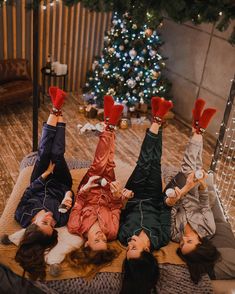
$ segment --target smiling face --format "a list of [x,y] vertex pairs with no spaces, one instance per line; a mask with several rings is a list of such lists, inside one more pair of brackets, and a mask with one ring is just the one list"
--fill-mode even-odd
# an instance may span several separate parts
[[51,236],[53,232],[54,227],[56,223],[53,217],[53,216],[52,212],[47,212],[44,210],[42,210],[38,212],[33,219],[33,223],[37,225],[44,234]]
[[88,233],[87,238],[88,238],[85,244],[85,246],[88,246],[92,249],[90,250],[96,251],[103,250],[107,250],[107,239],[105,235],[101,230],[96,230],[98,231],[92,231]]
[[106,250],[107,250],[107,238],[106,236],[101,229],[98,221],[96,221],[91,227],[87,233],[87,240],[85,243],[85,247],[89,246],[93,251]]
[[142,252],[145,251],[150,251],[149,248],[149,247],[144,240],[143,240],[138,236],[134,235],[128,243],[127,252],[127,259],[138,258],[139,258]]
[[196,234],[189,236],[183,236],[181,241],[180,242],[180,248],[183,255],[187,254],[191,252],[196,249],[197,245],[201,243],[198,235]]

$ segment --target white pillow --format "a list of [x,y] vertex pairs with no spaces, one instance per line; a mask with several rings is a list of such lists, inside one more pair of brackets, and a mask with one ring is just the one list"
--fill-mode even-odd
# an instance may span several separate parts
[[[80,236],[73,234],[69,233],[67,226],[63,226],[65,227],[55,228],[58,232],[58,241],[57,245],[50,250],[50,251],[45,254],[45,260],[48,265],[57,264],[61,263],[64,259],[66,255],[67,254],[72,251],[81,247],[84,241]],[[8,236],[9,240],[17,246],[19,246],[19,244],[24,234],[25,230],[26,229],[22,229]]]

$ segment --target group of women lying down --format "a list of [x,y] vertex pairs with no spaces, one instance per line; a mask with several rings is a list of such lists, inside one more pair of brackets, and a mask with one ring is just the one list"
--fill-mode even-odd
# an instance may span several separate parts
[[[71,252],[69,259],[72,264],[91,264],[100,265],[112,261],[116,256],[115,250],[109,248],[109,241],[117,239],[126,247],[126,257],[123,264],[124,273],[121,293],[149,293],[157,282],[160,274],[157,260],[151,252],[165,246],[171,240],[180,243],[177,253],[187,264],[192,279],[196,284],[203,274],[212,272],[214,265],[221,255],[209,240],[215,232],[215,222],[209,203],[207,188],[205,183],[206,173],[202,169],[203,134],[216,110],[211,108],[203,109],[206,101],[197,98],[193,111],[192,135],[186,148],[180,171],[163,190],[161,173],[162,137],[162,125],[164,116],[173,106],[172,102],[159,97],[153,97],[151,101],[152,111],[152,122],[144,137],[136,166],[123,189],[115,175],[114,153],[115,149],[115,127],[119,120],[124,106],[115,103],[111,96],[104,96],[104,111],[105,129],[100,135],[93,162],[80,184],[76,195],[71,191],[72,179],[64,157],[65,149],[65,125],[61,110],[66,94],[61,90],[52,86],[49,90],[53,106],[47,121],[43,126],[36,162],[31,177],[31,184],[25,191],[15,213],[15,219],[22,227],[26,229],[17,251],[15,259],[33,280],[46,278],[46,265],[44,259],[44,253],[55,246],[57,242],[57,231],[53,228],[67,225],[69,232],[81,236],[85,241],[79,252]],[[202,171],[202,176],[196,178],[195,171]],[[61,203],[67,209],[61,210]]]

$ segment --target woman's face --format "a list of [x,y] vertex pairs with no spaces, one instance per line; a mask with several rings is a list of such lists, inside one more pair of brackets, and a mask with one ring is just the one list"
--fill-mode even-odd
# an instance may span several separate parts
[[127,253],[127,259],[138,258],[139,258],[142,252],[146,250],[147,251],[149,251],[149,249],[146,243],[138,236],[134,235],[135,236],[132,236],[130,241],[128,242]]
[[44,234],[51,236],[53,232],[54,227],[56,223],[53,217],[53,216],[52,212],[47,212],[44,210],[40,210],[35,216],[33,220],[33,224],[34,222],[40,229]]
[[190,236],[183,236],[181,241],[180,242],[180,248],[183,255],[187,254],[195,250],[197,245],[200,244],[200,240],[198,235],[194,234]]
[[103,250],[107,250],[107,239],[105,234],[100,230],[93,230],[89,232],[87,236],[87,242],[86,240],[85,246],[88,246],[92,249],[90,250],[96,251]]

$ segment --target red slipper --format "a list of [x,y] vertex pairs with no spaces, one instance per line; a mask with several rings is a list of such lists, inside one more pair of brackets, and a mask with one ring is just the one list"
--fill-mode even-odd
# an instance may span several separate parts
[[107,95],[105,96],[104,97],[104,121],[107,122],[110,116],[111,111],[114,104],[114,100],[112,96]]
[[119,104],[117,105],[113,105],[110,115],[108,123],[107,129],[110,130],[114,129],[115,127],[118,123],[121,117],[121,116],[124,106]]
[[154,116],[154,122],[158,122],[156,123],[161,124],[163,119],[163,118],[168,111],[172,108],[173,108],[173,104],[172,101],[164,100],[165,101],[161,102],[157,111]]
[[200,98],[199,98],[195,101],[194,108],[192,111],[193,115],[193,124],[192,122],[193,128],[195,128],[196,129],[198,125],[199,119],[200,121],[201,114],[206,102],[204,102],[206,101]]
[[158,109],[160,104],[165,100],[162,96],[162,98],[160,97],[152,97],[151,101],[152,115],[154,117],[156,112],[157,112]]
[[57,87],[50,87],[49,90],[49,94],[51,97],[52,103],[54,107],[59,111],[62,106],[64,102],[65,96],[66,98],[66,93],[59,88]]
[[209,123],[216,112],[217,110],[213,108],[208,108],[204,110],[202,115],[199,120],[197,130],[196,128],[196,133],[201,134],[203,134]]

